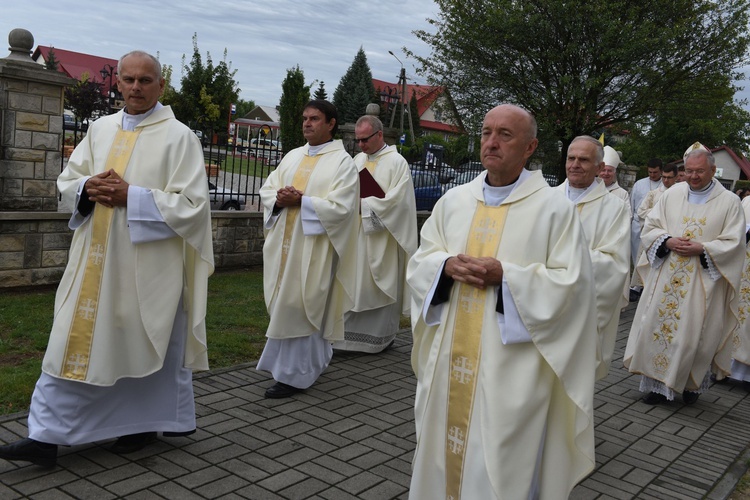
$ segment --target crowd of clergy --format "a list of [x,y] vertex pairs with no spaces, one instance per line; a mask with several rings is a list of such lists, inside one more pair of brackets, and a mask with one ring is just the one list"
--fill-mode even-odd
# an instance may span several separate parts
[[[337,136],[337,109],[327,100],[312,100],[302,111],[305,145],[288,152],[260,189],[264,232],[264,296],[270,320],[257,369],[270,372],[275,382],[264,392],[267,398],[287,398],[312,386],[330,363],[335,349],[379,354],[393,345],[402,315],[411,316],[413,338],[412,367],[417,379],[415,402],[416,438],[410,494],[413,499],[563,499],[594,467],[593,385],[610,371],[621,310],[631,301],[639,301],[622,364],[640,377],[646,404],[668,403],[678,395],[690,405],[713,383],[729,378],[750,383],[750,223],[750,196],[743,201],[714,179],[716,168],[712,152],[697,142],[684,153],[684,169],[651,160],[647,177],[636,182],[630,193],[617,184],[618,152],[589,136],[575,137],[567,149],[565,182],[551,189],[540,172],[524,168],[538,145],[536,120],[525,109],[505,103],[490,110],[483,120],[480,156],[485,170],[472,181],[448,191],[437,203],[418,236],[413,183],[407,161],[384,140],[382,123],[376,116],[365,115],[355,124],[355,140],[361,151],[352,159]],[[69,263],[57,294],[54,325],[40,378],[32,398],[28,439],[0,447],[0,458],[54,466],[58,447],[118,437],[112,451],[125,454],[141,449],[158,436],[184,436],[196,431],[191,369],[207,369],[205,322],[206,284],[213,267],[209,208],[201,147],[194,135],[157,101],[164,85],[159,62],[149,54],[134,51],[119,60],[118,85],[125,98],[126,109],[94,123],[57,182],[72,212],[70,227],[75,230]]]

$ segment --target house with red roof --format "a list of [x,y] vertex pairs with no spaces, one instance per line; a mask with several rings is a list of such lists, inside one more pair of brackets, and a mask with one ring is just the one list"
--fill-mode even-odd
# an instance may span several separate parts
[[115,98],[112,108],[119,109],[125,104],[116,97],[121,97],[116,87],[117,64],[118,60],[46,46],[38,45],[32,55],[32,59],[40,64],[44,65],[49,59],[50,50],[53,50],[55,58],[58,62],[58,71],[79,81],[84,75],[88,75],[89,80],[103,84],[103,93],[106,97],[113,90]]
[[[464,134],[465,130],[459,116],[458,112],[448,91],[445,87],[413,84],[406,84],[406,104],[410,103],[413,94],[416,98],[420,126],[424,134],[434,133],[442,135],[447,139],[453,136]],[[388,82],[373,78],[374,87],[381,97],[381,104],[390,114],[393,107],[398,104],[401,91],[401,86],[397,83]],[[399,120],[399,111],[397,111],[395,125]]]

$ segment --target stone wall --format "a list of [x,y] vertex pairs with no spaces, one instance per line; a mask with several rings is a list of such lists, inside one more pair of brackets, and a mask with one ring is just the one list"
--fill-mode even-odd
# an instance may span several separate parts
[[[61,279],[68,257],[68,252],[73,233],[68,227],[69,213],[32,212],[0,212],[0,289],[57,284]],[[264,239],[261,213],[250,212],[214,211],[212,215],[212,229],[214,241],[214,257],[217,270],[258,266],[262,265],[262,250]],[[419,228],[430,213],[421,211],[418,215]]]

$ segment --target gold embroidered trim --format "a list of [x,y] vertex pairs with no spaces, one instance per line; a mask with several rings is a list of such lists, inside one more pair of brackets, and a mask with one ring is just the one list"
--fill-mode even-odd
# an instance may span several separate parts
[[[459,500],[465,462],[465,449],[468,441],[469,427],[474,401],[477,378],[481,356],[481,339],[486,291],[461,283],[458,287],[459,303],[453,326],[453,336],[450,356],[451,365],[447,411],[446,442],[445,452],[446,460],[446,499]],[[466,255],[496,257],[509,206],[489,207],[480,202],[475,212],[466,247]]]
[[[61,377],[74,380],[85,380],[87,374],[97,315],[100,291],[109,234],[115,209],[97,203],[91,220],[92,230],[81,287],[76,302],[76,309],[69,331]],[[114,169],[120,177],[123,177],[139,134],[140,130],[134,132],[119,130],[113,142],[107,161],[107,170]]]

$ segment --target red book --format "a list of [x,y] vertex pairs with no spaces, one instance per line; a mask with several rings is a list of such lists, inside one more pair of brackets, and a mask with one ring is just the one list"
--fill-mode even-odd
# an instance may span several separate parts
[[360,198],[371,197],[384,198],[385,193],[377,182],[367,168],[363,168],[359,173],[360,185]]

